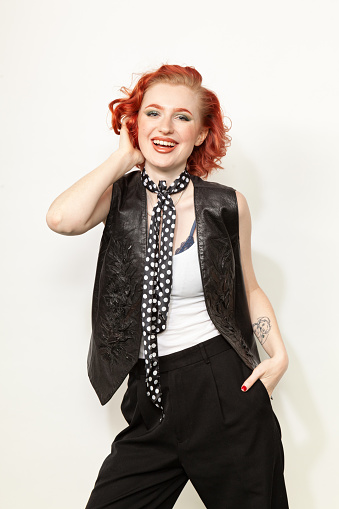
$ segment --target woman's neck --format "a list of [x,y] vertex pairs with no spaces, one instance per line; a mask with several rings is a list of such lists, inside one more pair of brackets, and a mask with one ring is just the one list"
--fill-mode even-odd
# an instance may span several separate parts
[[171,169],[165,168],[163,169],[152,166],[148,166],[146,162],[145,166],[145,170],[148,175],[157,186],[160,180],[165,180],[167,188],[173,183],[175,179],[179,177],[179,176],[185,169],[186,165],[180,169],[176,168],[177,169]]

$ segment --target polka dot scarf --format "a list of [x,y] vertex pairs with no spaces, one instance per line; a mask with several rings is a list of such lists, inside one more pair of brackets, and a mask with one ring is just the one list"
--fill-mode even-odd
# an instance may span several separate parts
[[[157,194],[158,198],[152,212],[148,241],[144,272],[142,304],[142,327],[144,347],[147,394],[155,405],[162,410],[161,422],[165,415],[162,403],[162,395],[160,383],[157,335],[166,329],[166,323],[169,306],[172,282],[172,251],[176,217],[174,204],[170,195],[184,190],[190,182],[190,176],[186,168],[167,189],[166,180],[159,180],[158,186],[150,179],[144,168],[141,173],[141,179],[144,186],[150,191]],[[162,210],[162,216],[161,241],[159,253],[159,235],[161,215]]]

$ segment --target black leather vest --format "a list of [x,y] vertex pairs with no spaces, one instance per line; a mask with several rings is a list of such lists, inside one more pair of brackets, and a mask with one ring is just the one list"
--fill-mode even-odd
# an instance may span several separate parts
[[[146,190],[141,181],[139,169],[126,174],[114,183],[110,209],[101,239],[94,285],[92,307],[92,332],[87,363],[89,377],[102,405],[108,402],[122,383],[131,369],[138,360],[142,332],[141,325],[141,308],[142,290],[147,241],[147,209]],[[231,345],[248,367],[254,369],[260,360],[250,318],[240,260],[238,213],[236,194],[234,189],[218,183],[206,181],[196,176],[191,175],[194,188],[194,195],[199,261],[207,311],[215,327]]]

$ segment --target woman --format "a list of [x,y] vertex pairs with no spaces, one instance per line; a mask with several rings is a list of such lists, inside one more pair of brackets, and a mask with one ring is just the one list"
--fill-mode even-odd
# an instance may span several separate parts
[[[129,425],[114,438],[110,454],[103,463],[86,509],[121,508],[172,508],[189,478],[206,507],[214,509],[286,509],[288,505],[283,473],[284,459],[280,427],[271,405],[272,392],[288,367],[288,358],[271,304],[257,283],[251,260],[251,218],[245,197],[235,189],[203,179],[220,163],[230,142],[217,96],[202,86],[201,75],[192,67],[164,65],[157,70],[143,75],[132,91],[121,89],[127,97],[111,102],[112,127],[120,137],[119,148],[104,163],[74,184],[53,202],[47,214],[47,224],[56,232],[68,235],[82,234],[103,221],[105,225],[100,246],[93,296],[91,343],[88,358],[88,375],[102,404],[109,400],[128,374],[128,385],[120,408]],[[261,363],[253,333],[270,357]]]

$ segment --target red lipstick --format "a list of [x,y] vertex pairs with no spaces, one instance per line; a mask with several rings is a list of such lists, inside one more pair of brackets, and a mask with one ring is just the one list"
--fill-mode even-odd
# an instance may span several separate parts
[[[173,151],[178,143],[174,140],[170,138],[160,137],[155,137],[152,139],[152,143],[153,147],[157,152],[162,153],[168,153]],[[174,146],[170,146],[160,145],[154,143],[154,140],[164,141],[172,143],[176,144]]]

